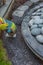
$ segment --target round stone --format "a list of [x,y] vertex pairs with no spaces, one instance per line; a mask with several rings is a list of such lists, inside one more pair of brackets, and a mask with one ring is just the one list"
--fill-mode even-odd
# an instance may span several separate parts
[[33,25],[32,24],[31,29],[39,27],[37,25]]
[[31,14],[33,15],[31,16],[33,16],[38,13],[36,12]]
[[33,25],[34,19],[31,19],[29,23],[27,24],[31,27]]
[[41,33],[43,34],[43,26],[41,29]]
[[41,14],[40,18],[43,19],[43,14]]
[[43,24],[39,24],[38,27],[41,28],[43,27]]
[[39,17],[41,16],[34,16],[33,19],[37,19],[36,20],[41,18]]
[[34,22],[34,24],[42,24],[43,22],[43,20],[41,19],[35,19]]
[[37,35],[36,38],[38,42],[43,43],[43,35]]
[[35,28],[31,30],[31,34],[35,36],[40,34],[41,33],[41,29],[39,28]]
[[35,12],[40,12],[42,10],[40,9],[39,9]]
[[34,3],[35,3],[39,1],[40,0],[30,0]]
[[41,8],[41,12],[43,12],[43,8]]

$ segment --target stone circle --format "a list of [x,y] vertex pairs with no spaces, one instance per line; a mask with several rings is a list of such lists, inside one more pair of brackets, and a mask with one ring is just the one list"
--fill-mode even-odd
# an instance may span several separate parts
[[[22,22],[21,29],[23,37],[27,45],[33,52],[34,54],[35,52],[35,56],[36,55],[41,59],[43,60],[43,49],[42,51],[43,47],[43,4],[42,3],[38,3],[37,7],[36,5],[32,7],[34,8],[30,9],[30,11],[28,11]],[[29,20],[27,22],[26,19],[29,15]]]

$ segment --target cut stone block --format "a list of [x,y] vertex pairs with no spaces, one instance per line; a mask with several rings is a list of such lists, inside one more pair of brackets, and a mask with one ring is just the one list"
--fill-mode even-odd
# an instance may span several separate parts
[[13,12],[12,17],[13,15],[13,21],[17,24],[21,24],[22,21],[27,12],[29,8],[30,7],[26,6],[23,5],[18,8],[17,9],[17,10]]
[[39,1],[40,0],[31,0],[31,2],[35,3]]
[[17,10],[13,13],[12,17],[13,15],[13,19],[14,23],[19,24],[20,24],[23,18],[24,12],[24,11]]
[[19,7],[16,9],[24,11],[28,10],[29,7],[27,5],[23,5]]
[[24,3],[24,5],[31,6],[33,3],[30,1],[28,1]]
[[17,10],[13,13],[13,17],[14,16],[22,17],[24,13],[24,11],[18,10]]

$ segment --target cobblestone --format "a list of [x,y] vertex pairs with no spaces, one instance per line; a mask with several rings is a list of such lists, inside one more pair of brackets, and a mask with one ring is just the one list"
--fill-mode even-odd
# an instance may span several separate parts
[[35,3],[39,1],[40,0],[31,0],[31,2]]
[[31,6],[32,4],[32,2],[30,1],[26,1],[28,2],[24,3],[24,5]]
[[21,24],[22,21],[27,12],[29,8],[27,5],[23,5],[18,8],[17,9],[17,10],[13,12],[12,17],[13,15],[13,21],[17,24]]

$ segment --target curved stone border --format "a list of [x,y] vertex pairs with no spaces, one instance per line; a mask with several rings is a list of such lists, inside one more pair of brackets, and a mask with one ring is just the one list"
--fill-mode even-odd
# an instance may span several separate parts
[[21,24],[22,21],[29,9],[29,8],[33,3],[30,1],[25,2],[23,5],[22,5],[17,8],[13,13],[12,15],[14,23],[19,24]]
[[30,10],[24,18],[21,26],[21,31],[24,39],[28,47],[32,50],[34,54],[38,56],[42,61],[43,59],[43,45],[39,44],[33,36],[32,36],[28,26],[28,23],[30,19],[30,17],[32,13],[33,12],[37,9],[41,8],[43,5],[43,4],[39,4],[39,5]]
[[[23,19],[27,13],[30,9],[31,8],[38,4],[38,3],[42,1],[40,0],[31,0],[24,3],[24,4],[19,7],[13,12],[12,17],[15,24],[21,24]],[[37,9],[40,5],[37,7],[36,7]],[[41,6],[42,6],[42,5],[41,4]]]

